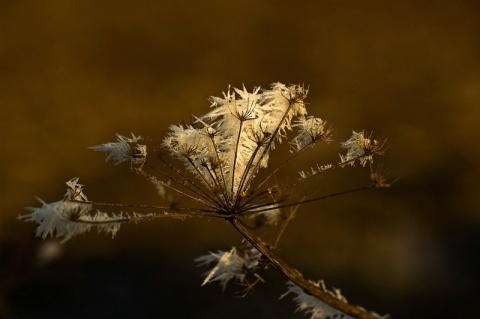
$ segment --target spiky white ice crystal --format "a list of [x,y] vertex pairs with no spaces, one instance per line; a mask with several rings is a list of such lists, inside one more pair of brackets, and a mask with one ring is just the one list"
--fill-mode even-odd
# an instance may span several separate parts
[[87,196],[83,193],[83,189],[84,185],[78,183],[79,179],[80,178],[76,177],[66,182],[67,188],[66,194],[64,196],[65,199],[73,201],[86,202],[88,201]]
[[207,265],[216,262],[216,265],[209,271],[205,273],[206,277],[202,284],[202,286],[210,282],[220,281],[223,290],[225,289],[228,282],[233,279],[238,282],[243,283],[245,279],[244,267],[245,261],[237,252],[236,248],[234,247],[229,251],[220,251],[201,256],[194,260],[199,263],[199,266]]
[[[291,293],[295,295],[293,299],[297,304],[297,311],[303,311],[306,315],[310,315],[310,319],[329,319],[333,318],[344,319],[353,319],[352,317],[345,314],[329,306],[323,302],[313,296],[306,293],[300,288],[292,282],[288,280],[287,285],[287,292],[283,294],[280,298],[282,298]],[[334,292],[327,291],[322,281],[315,282],[311,281],[312,285],[313,284],[322,290],[328,292],[337,299],[346,301],[347,300],[343,297],[338,289],[334,290]]]
[[300,179],[300,180],[304,180],[311,177],[323,172],[324,172],[332,168],[333,167],[332,164],[328,164],[322,165],[317,164],[316,167],[312,167],[311,166],[310,171],[299,171]]
[[205,273],[205,278],[201,286],[211,282],[219,281],[224,291],[229,281],[233,280],[239,283],[245,283],[247,274],[253,272],[261,257],[261,253],[253,247],[246,249],[241,255],[234,246],[230,251],[223,251],[219,250],[216,254],[211,252],[209,254],[201,256],[195,259],[195,262],[199,263],[199,266],[207,266],[213,263],[216,263],[214,267],[209,271]]
[[90,148],[96,151],[107,152],[108,154],[106,158],[107,163],[111,159],[113,159],[116,165],[126,161],[131,161],[132,164],[141,165],[145,162],[147,154],[147,149],[146,145],[138,144],[138,141],[142,140],[142,136],[135,136],[132,132],[132,138],[130,138],[117,134],[117,142],[111,142],[91,147]]
[[40,199],[37,199],[42,203],[42,207],[31,207],[27,208],[31,213],[19,216],[20,220],[31,221],[37,223],[36,236],[41,237],[44,239],[49,236],[54,237],[63,237],[62,243],[77,235],[87,232],[94,226],[100,231],[110,233],[114,236],[120,227],[119,221],[123,220],[123,214],[112,215],[99,211],[92,215],[90,213],[92,206],[88,201],[86,196],[83,192],[83,185],[78,184],[78,178],[73,178],[67,182],[67,191],[63,200],[47,203]]
[[20,216],[20,218],[26,221],[32,221],[39,224],[36,230],[36,236],[41,237],[44,239],[48,236],[64,237],[64,241],[69,240],[72,236],[86,232],[90,229],[90,225],[81,223],[76,223],[72,222],[72,218],[81,216],[87,214],[91,207],[88,204],[78,203],[62,200],[57,202],[47,203],[40,199],[38,199],[42,204],[43,206],[39,208],[35,207],[26,208],[32,213]]

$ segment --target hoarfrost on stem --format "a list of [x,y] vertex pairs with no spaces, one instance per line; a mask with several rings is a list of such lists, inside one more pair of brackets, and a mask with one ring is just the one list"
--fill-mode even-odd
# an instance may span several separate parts
[[[295,295],[293,299],[297,304],[297,311],[303,311],[306,315],[310,315],[310,319],[328,319],[332,318],[345,319],[355,319],[352,317],[348,316],[341,312],[329,306],[320,300],[306,293],[300,288],[292,282],[290,280],[287,284],[287,292],[283,294],[280,298],[282,298],[291,293]],[[331,295],[338,299],[346,301],[338,289],[333,292],[328,291]],[[315,282],[309,281],[323,291],[327,291],[322,281]]]
[[74,236],[87,232],[93,227],[97,227],[99,231],[111,233],[114,237],[120,227],[120,223],[124,219],[122,214],[113,214],[112,216],[99,210],[93,215],[89,214],[93,207],[83,192],[83,185],[78,184],[78,178],[73,178],[67,182],[67,191],[63,200],[47,203],[40,199],[37,199],[42,203],[42,207],[31,207],[27,208],[31,213],[19,216],[21,220],[37,222],[38,226],[35,235],[44,239],[48,236],[54,237],[62,237],[64,242],[70,239]]

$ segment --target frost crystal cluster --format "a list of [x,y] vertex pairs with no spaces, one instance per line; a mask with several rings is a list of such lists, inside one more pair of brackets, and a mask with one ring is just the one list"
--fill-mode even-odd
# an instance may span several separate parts
[[[271,89],[260,92],[260,87],[250,93],[245,89],[229,89],[222,98],[216,97],[211,98],[213,110],[202,116],[196,118],[196,128],[192,125],[182,126],[172,125],[170,134],[164,139],[163,146],[170,151],[170,155],[183,161],[189,171],[199,179],[215,199],[215,205],[232,213],[232,208],[236,209],[240,207],[259,169],[267,167],[270,151],[275,149],[275,143],[281,143],[286,137],[287,132],[297,125],[299,129],[299,134],[294,140],[298,150],[320,139],[324,128],[318,128],[318,122],[324,123],[319,119],[304,120],[307,112],[303,101],[308,92],[301,86],[292,86],[288,87],[277,82]],[[298,123],[292,123],[293,118],[299,118]],[[312,139],[307,132],[315,134]]]
[[128,138],[117,134],[117,142],[112,142],[96,146],[90,148],[96,151],[107,152],[108,156],[106,157],[106,161],[113,159],[116,165],[126,161],[131,161],[132,165],[133,164],[141,165],[146,161],[147,149],[146,145],[142,145],[137,143],[142,139],[141,136],[136,137],[132,132],[132,138]]
[[220,281],[221,287],[225,290],[227,283],[232,280],[242,284],[245,284],[247,280],[246,275],[250,272],[254,273],[259,264],[262,255],[253,247],[244,251],[243,254],[239,253],[234,246],[230,251],[219,251],[216,253],[209,253],[208,255],[204,255],[195,259],[195,261],[199,263],[199,266],[207,266],[212,263],[216,263],[212,270],[206,273],[205,274],[205,279],[201,285],[204,285],[210,282]]
[[[286,293],[281,296],[281,299],[291,293],[295,295],[293,299],[297,304],[297,311],[302,311],[309,315],[310,315],[310,319],[337,318],[340,319],[354,319],[351,317],[346,315],[331,307],[327,305],[323,302],[316,298],[306,293],[301,289],[290,281],[286,283],[288,289]],[[338,289],[333,292],[328,291],[323,282],[324,281],[312,282],[311,283],[323,291],[331,294],[333,297],[346,302],[346,300]]]
[[[147,146],[141,143],[142,137],[132,134],[130,138],[117,134],[117,141],[90,147],[94,150],[107,153],[106,161],[112,159],[115,165],[128,161],[133,170],[153,183],[166,204],[160,205],[95,203],[88,200],[77,177],[67,182],[67,192],[62,200],[48,204],[42,200],[43,207],[27,209],[31,212],[19,218],[38,223],[37,236],[45,237],[50,236],[63,237],[65,241],[76,235],[84,233],[93,227],[115,235],[122,223],[166,217],[174,218],[203,217],[224,219],[240,233],[249,245],[247,249],[239,250],[219,251],[195,259],[201,265],[214,267],[205,274],[203,284],[218,281],[223,289],[232,281],[245,285],[248,292],[261,278],[259,274],[270,266],[284,274],[290,280],[288,291],[297,295],[298,308],[315,318],[333,318],[340,314],[354,318],[379,318],[374,314],[366,311],[362,308],[350,305],[341,295],[334,295],[322,287],[305,279],[275,254],[276,247],[288,223],[292,220],[299,205],[329,197],[370,188],[388,186],[387,179],[378,172],[371,171],[371,181],[367,186],[321,196],[298,194],[294,192],[296,186],[316,178],[334,169],[352,166],[358,161],[363,167],[369,162],[371,170],[374,156],[383,154],[384,140],[373,140],[369,134],[354,131],[352,136],[340,145],[347,153],[341,154],[339,163],[318,164],[299,173],[301,178],[288,185],[276,185],[276,174],[305,150],[321,142],[332,143],[332,130],[323,119],[307,114],[305,102],[308,92],[304,86],[275,83],[268,89],[257,88],[250,92],[245,89],[230,88],[220,97],[211,97],[211,111],[201,116],[195,116],[192,123],[185,125],[173,125],[161,144],[163,150],[156,155],[157,164],[147,159]],[[249,231],[265,226],[277,226],[279,230],[274,243],[266,243]],[[283,142],[289,147],[291,153],[272,169],[268,165],[271,153]],[[93,213],[93,207],[108,207],[112,209],[152,209],[152,213],[106,213],[98,210]],[[259,171],[268,167],[262,179],[256,180]],[[246,277],[254,278],[253,282]]]
[[83,185],[78,184],[78,178],[74,178],[66,183],[68,188],[63,200],[51,203],[46,203],[40,199],[38,200],[44,205],[39,208],[26,208],[32,213],[21,216],[21,219],[28,221],[33,221],[39,224],[36,234],[44,239],[49,236],[63,237],[64,242],[75,235],[84,233],[88,231],[94,226],[100,231],[111,233],[114,237],[120,227],[120,222],[124,219],[122,214],[116,214],[110,215],[100,211],[93,215],[88,214],[92,207],[83,191]]

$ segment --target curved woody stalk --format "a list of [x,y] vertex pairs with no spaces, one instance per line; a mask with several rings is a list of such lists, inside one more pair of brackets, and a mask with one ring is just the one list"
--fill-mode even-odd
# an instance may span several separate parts
[[[167,217],[176,218],[199,217],[221,218],[229,222],[251,245],[242,252],[234,248],[228,252],[211,253],[196,259],[203,265],[216,263],[215,267],[207,273],[204,283],[219,281],[223,287],[232,279],[251,287],[262,279],[258,274],[270,264],[290,280],[289,292],[296,292],[300,308],[313,318],[348,317],[374,319],[380,316],[350,304],[338,291],[331,292],[324,287],[323,282],[315,283],[304,278],[302,274],[285,263],[273,252],[273,248],[252,234],[246,224],[254,221],[254,227],[282,224],[286,228],[284,209],[306,203],[371,188],[389,186],[383,175],[372,171],[372,183],[367,186],[332,194],[295,200],[293,189],[298,185],[314,179],[331,170],[354,165],[357,161],[363,166],[372,162],[373,156],[383,154],[385,140],[374,140],[363,132],[354,132],[350,139],[340,145],[347,151],[336,164],[318,165],[306,171],[299,172],[300,178],[290,185],[267,187],[269,180],[306,149],[322,142],[330,143],[332,131],[322,119],[307,115],[304,101],[309,91],[302,86],[276,83],[268,90],[256,89],[251,93],[244,89],[229,88],[222,98],[211,97],[212,109],[189,125],[172,125],[162,144],[168,156],[183,163],[185,171],[178,168],[166,158],[165,154],[157,156],[162,165],[158,167],[147,161],[147,147],[138,143],[142,139],[133,135],[129,138],[117,134],[117,142],[91,147],[96,151],[108,152],[106,160],[113,159],[116,165],[129,160],[133,169],[156,185],[160,193],[169,204],[165,206],[95,203],[88,201],[77,178],[67,182],[68,189],[63,200],[48,204],[44,202],[42,208],[28,208],[32,212],[19,218],[39,223],[36,235],[64,237],[64,241],[74,236],[88,231],[93,227],[115,235],[122,223]],[[255,186],[255,177],[261,169],[267,167],[270,154],[294,129],[298,134],[289,141],[291,155]],[[124,213],[111,214],[100,211],[92,213],[93,207],[106,207],[120,209],[151,209],[157,212],[148,214]],[[185,207],[179,205],[177,198],[190,200],[195,206]],[[247,279],[253,275],[257,279],[252,283]],[[304,301],[313,296],[314,301]],[[301,297],[302,291],[308,295]]]

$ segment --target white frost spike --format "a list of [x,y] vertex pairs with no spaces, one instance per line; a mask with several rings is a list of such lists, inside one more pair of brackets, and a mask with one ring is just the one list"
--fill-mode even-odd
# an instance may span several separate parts
[[249,244],[248,247],[250,248],[246,248],[244,251],[245,268],[249,270],[254,270],[259,264],[260,259],[262,258],[262,254],[254,247]]
[[109,153],[106,159],[107,163],[112,158],[115,162],[115,166],[121,163],[130,160],[134,164],[143,165],[145,162],[147,154],[147,149],[146,145],[137,144],[139,143],[137,142],[143,138],[140,136],[136,137],[132,132],[132,138],[129,138],[116,133],[118,142],[111,142],[96,146],[90,147],[92,149],[96,151],[106,152]]
[[[219,281],[224,291],[229,281],[233,280],[239,283],[245,283],[247,274],[250,273],[254,273],[256,268],[257,267],[262,256],[260,252],[255,247],[250,246],[243,251],[243,254],[238,253],[237,249],[234,247],[229,251],[218,251],[216,254],[211,252],[207,255],[201,256],[195,259],[195,262],[199,263],[199,266],[209,265],[216,262],[216,265],[209,271],[205,273],[206,278],[203,280],[202,286],[210,282]],[[260,278],[258,274],[256,278]]]
[[92,205],[67,201],[59,201],[51,203],[47,203],[40,199],[37,199],[44,205],[39,208],[30,207],[26,209],[32,213],[20,216],[20,219],[28,221],[36,222],[38,225],[36,232],[36,236],[44,239],[48,236],[64,237],[63,242],[64,242],[74,236],[85,232],[90,229],[91,225],[82,223],[77,223],[72,221],[72,219],[87,214]]
[[206,273],[206,277],[202,284],[202,286],[210,282],[219,281],[224,291],[228,282],[233,279],[241,283],[243,283],[245,279],[244,269],[245,261],[242,257],[238,255],[236,248],[232,246],[232,249],[227,252],[219,250],[217,254],[213,253],[196,258],[195,261],[200,263],[200,265],[208,265],[213,262],[217,262],[217,263],[212,270]]
[[83,192],[83,187],[85,186],[78,183],[79,178],[77,177],[76,177],[66,182],[67,187],[68,185],[67,191],[64,197],[66,199],[73,201],[88,202],[88,200],[86,196]]
[[[291,293],[296,295],[293,299],[297,304],[297,311],[303,311],[306,315],[310,315],[310,319],[319,319],[336,318],[353,319],[352,317],[345,314],[329,306],[323,302],[316,298],[306,293],[300,288],[293,283],[290,280],[287,284],[287,292],[283,294],[280,298],[282,298]],[[311,283],[325,291],[322,281],[314,282],[311,281]],[[335,292],[335,294],[331,293],[334,297],[340,300],[345,300],[344,297],[339,294],[339,292]]]
[[31,221],[37,223],[36,236],[44,239],[49,236],[54,237],[63,237],[62,242],[65,242],[74,236],[87,232],[94,226],[100,231],[110,233],[114,236],[120,227],[120,222],[126,221],[122,214],[110,216],[109,214],[99,211],[93,215],[90,214],[92,204],[88,202],[85,194],[83,194],[83,185],[78,184],[78,178],[74,178],[66,183],[68,187],[67,191],[63,200],[51,203],[47,203],[40,199],[37,199],[42,203],[42,207],[32,207],[26,208],[31,213],[19,216],[20,220]]
[[300,179],[300,180],[304,180],[331,169],[333,166],[332,164],[328,164],[322,165],[316,164],[316,168],[312,167],[311,166],[310,171],[304,172],[306,171],[299,171]]

